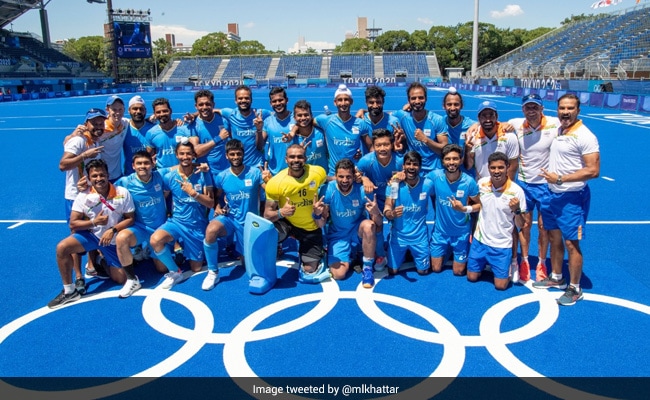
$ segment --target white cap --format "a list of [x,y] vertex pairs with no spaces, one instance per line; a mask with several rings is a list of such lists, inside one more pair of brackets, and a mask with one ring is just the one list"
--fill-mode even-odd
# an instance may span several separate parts
[[145,105],[145,102],[141,96],[137,95],[134,95],[129,101],[128,106],[129,108],[134,105],[136,104],[140,104]]
[[346,95],[352,98],[352,93],[350,89],[344,84],[340,84],[335,92],[335,94],[334,99],[335,99],[340,95]]

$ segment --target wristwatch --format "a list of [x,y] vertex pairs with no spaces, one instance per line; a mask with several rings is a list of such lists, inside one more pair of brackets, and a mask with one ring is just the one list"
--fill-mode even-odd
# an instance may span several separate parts
[[117,228],[113,227],[111,229],[113,233],[113,234],[117,234],[118,231]]
[[562,176],[560,175],[558,175],[558,177],[556,181],[556,185],[562,185],[563,183]]

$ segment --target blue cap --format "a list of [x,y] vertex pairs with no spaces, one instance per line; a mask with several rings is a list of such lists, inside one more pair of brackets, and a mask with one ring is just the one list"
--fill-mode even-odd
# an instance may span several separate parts
[[495,103],[491,101],[483,101],[479,106],[478,110],[478,114],[480,114],[483,110],[488,109],[495,110],[493,111],[497,112],[497,107]]
[[85,122],[94,118],[99,117],[107,118],[107,116],[106,112],[102,109],[96,108],[92,108],[86,113]]
[[118,96],[117,95],[113,95],[109,97],[106,102],[106,106],[108,107],[115,103],[117,101],[121,102],[124,106],[124,103],[122,99]]
[[543,106],[542,98],[537,94],[531,94],[524,96],[522,99],[522,105],[528,104],[529,103],[533,103],[538,105]]

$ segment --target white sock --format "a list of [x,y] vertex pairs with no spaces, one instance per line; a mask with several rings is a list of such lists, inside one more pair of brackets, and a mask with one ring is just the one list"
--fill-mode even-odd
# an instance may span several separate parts
[[540,264],[545,266],[545,258],[539,258],[538,266]]
[[563,276],[562,273],[558,274],[552,272],[551,274],[551,278],[555,280],[561,280]]
[[576,290],[576,292],[580,292],[580,285],[579,283],[575,284],[571,283],[570,285],[574,287]]
[[63,286],[64,290],[64,294],[70,294],[74,292],[75,290],[75,285],[73,284],[64,284]]

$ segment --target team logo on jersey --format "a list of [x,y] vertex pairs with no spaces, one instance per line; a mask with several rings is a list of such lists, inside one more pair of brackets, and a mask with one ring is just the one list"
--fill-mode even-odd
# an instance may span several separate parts
[[322,147],[323,145],[323,141],[322,139],[318,139],[317,141],[316,139],[316,146],[318,147]]
[[246,187],[248,187],[252,186],[252,179],[245,179],[245,181],[244,182]]
[[464,190],[460,190],[460,189],[456,191],[456,193],[455,197],[458,198],[463,198],[465,194]]
[[425,200],[426,198],[426,194],[427,193],[424,192],[420,193],[419,198],[421,200]]
[[313,189],[316,187],[316,182],[313,180],[309,182],[309,186],[312,190]]
[[162,189],[160,184],[155,184],[154,186],[154,190],[157,192],[161,191]]
[[194,190],[198,192],[202,192],[202,188],[201,184],[195,184],[194,186]]
[[359,128],[357,127],[352,127],[352,131],[351,129],[352,134],[357,135],[359,134]]
[[430,137],[431,135],[431,129],[427,129],[429,128],[425,129],[424,128],[423,133],[426,135],[424,136]]
[[359,205],[359,201],[357,199],[353,199],[352,202],[352,206],[354,207],[358,207]]

